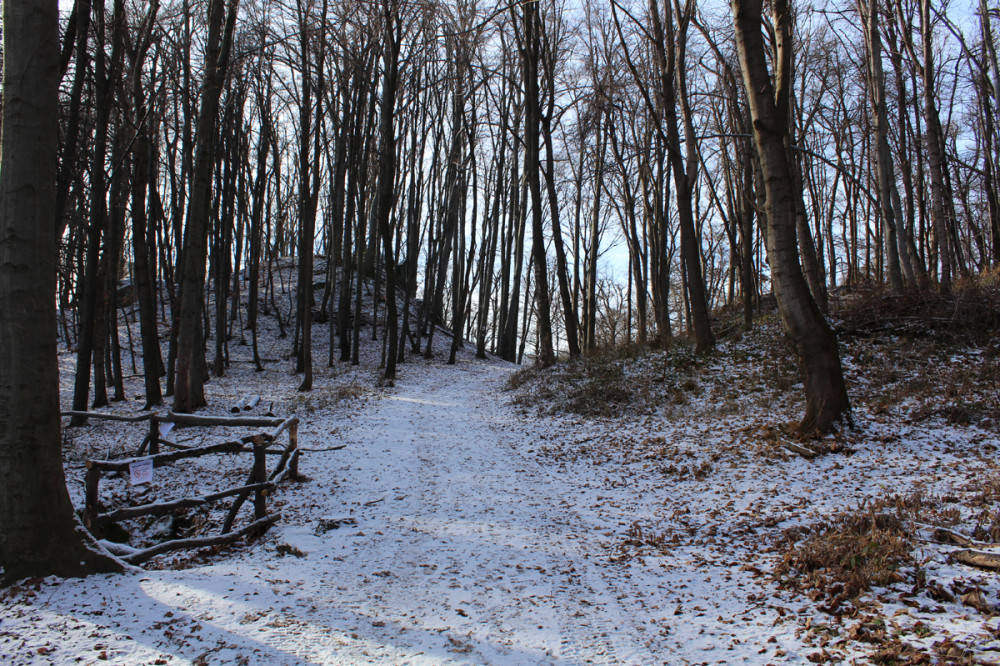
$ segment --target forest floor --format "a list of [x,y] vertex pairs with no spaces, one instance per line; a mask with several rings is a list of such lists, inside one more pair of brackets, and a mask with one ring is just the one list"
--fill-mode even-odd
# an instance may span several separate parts
[[[1000,585],[996,574],[953,561],[958,546],[934,538],[938,526],[987,544],[1000,541],[1000,470],[997,463],[997,342],[943,345],[920,336],[847,340],[844,355],[855,410],[853,426],[826,440],[796,437],[788,426],[802,405],[793,369],[772,317],[750,334],[729,337],[708,358],[696,359],[685,349],[620,352],[547,371],[523,370],[498,360],[476,361],[467,345],[454,366],[445,365],[447,334],[436,334],[434,359],[410,358],[391,387],[378,380],[379,343],[367,342],[360,366],[325,367],[325,346],[318,345],[315,389],[301,394],[287,354],[291,343],[268,328],[261,337],[268,369],[254,373],[246,348],[234,343],[228,376],[208,383],[209,413],[221,414],[243,395],[258,394],[275,415],[299,415],[304,483],[284,482],[269,503],[282,517],[264,536],[249,543],[161,556],[124,575],[26,581],[0,593],[0,655],[5,663],[251,664],[364,663],[880,663],[996,663],[1000,658]],[[102,502],[119,505],[211,492],[224,480],[241,480],[247,464],[237,455],[157,469],[153,484],[131,487],[122,479],[102,485]],[[141,426],[96,421],[66,432],[67,480],[75,502],[82,502],[83,459],[128,456],[144,434]],[[140,547],[168,534],[211,533],[225,511],[222,507],[206,513],[124,525],[130,545]],[[73,356],[62,354],[64,401],[72,384]],[[199,443],[204,432],[186,428],[170,436],[178,442]],[[129,398],[141,395],[141,377],[127,382]],[[108,411],[131,411],[121,402]]]

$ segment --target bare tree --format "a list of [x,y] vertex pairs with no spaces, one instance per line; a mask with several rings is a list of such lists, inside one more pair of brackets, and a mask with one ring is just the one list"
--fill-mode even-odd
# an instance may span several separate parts
[[75,517],[67,490],[61,455],[55,313],[55,202],[58,144],[58,88],[59,72],[58,9],[56,0],[28,0],[4,4],[4,94],[2,133],[0,140],[0,313],[0,454],[0,585],[30,576],[58,575],[71,576],[122,570],[121,564],[99,548]]
[[771,0],[771,16],[775,45],[772,79],[768,66],[762,32],[763,0],[731,0],[737,45],[747,98],[751,114],[755,144],[763,176],[766,195],[766,243],[774,287],[784,329],[797,355],[806,397],[806,410],[799,427],[804,431],[829,430],[850,411],[835,335],[814,301],[801,269],[796,231],[796,198],[802,195],[793,188],[794,181],[786,147],[791,76],[791,8],[787,0]]

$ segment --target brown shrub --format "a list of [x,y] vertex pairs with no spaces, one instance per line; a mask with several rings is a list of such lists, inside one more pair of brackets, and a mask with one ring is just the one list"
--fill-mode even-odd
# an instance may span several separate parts
[[898,568],[912,561],[909,520],[923,509],[919,494],[905,498],[893,497],[879,500],[850,511],[845,511],[808,528],[797,528],[785,534],[790,544],[774,575],[786,585],[818,599],[826,598],[835,606],[874,587],[887,585],[903,580]]
[[1000,269],[994,269],[978,276],[957,280],[947,294],[931,288],[923,290],[911,289],[899,295],[889,294],[880,286],[858,288],[840,297],[835,303],[834,314],[840,321],[837,332],[842,336],[850,337],[857,336],[864,337],[882,333],[919,336],[931,333],[945,334],[967,343],[973,342],[981,344],[993,337],[1000,326]]

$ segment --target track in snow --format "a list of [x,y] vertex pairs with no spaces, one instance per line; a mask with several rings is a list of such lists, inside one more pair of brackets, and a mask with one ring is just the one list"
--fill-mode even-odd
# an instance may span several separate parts
[[[607,558],[606,536],[626,523],[603,524],[592,503],[602,498],[582,488],[577,476],[537,458],[535,441],[542,425],[517,417],[499,390],[512,367],[501,363],[460,362],[456,367],[418,361],[405,365],[398,385],[347,419],[336,409],[302,413],[301,442],[306,449],[347,442],[343,451],[307,453],[300,468],[312,481],[283,487],[274,500],[284,518],[261,543],[205,567],[63,582],[44,592],[45,604],[26,604],[21,614],[0,611],[0,648],[20,662],[49,661],[33,647],[52,639],[62,660],[105,654],[121,663],[191,661],[253,663],[509,663],[596,664],[688,662],[670,650],[645,611],[644,593]],[[322,533],[317,529],[323,519],[349,517],[358,523]],[[293,545],[303,556],[278,555],[278,545]],[[68,629],[68,617],[87,620]]]

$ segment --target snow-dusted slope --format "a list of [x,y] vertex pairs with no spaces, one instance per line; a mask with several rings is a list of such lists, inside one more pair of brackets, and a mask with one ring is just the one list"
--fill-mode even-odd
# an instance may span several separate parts
[[[301,466],[312,481],[284,487],[276,499],[284,518],[262,541],[205,566],[67,581],[51,580],[8,593],[0,613],[0,652],[15,662],[91,662],[105,657],[121,664],[190,661],[262,663],[457,662],[490,663],[637,663],[759,660],[758,632],[770,631],[771,617],[734,621],[739,610],[756,617],[744,593],[735,598],[732,577],[745,578],[734,561],[704,572],[699,561],[670,572],[660,568],[633,577],[609,557],[610,536],[624,534],[628,521],[615,519],[615,510],[631,492],[627,484],[609,492],[588,463],[557,466],[537,457],[540,425],[519,418],[497,390],[511,369],[504,363],[466,361],[451,367],[421,360],[407,365],[396,388],[371,401],[347,422],[336,411],[312,412],[301,434],[304,448],[347,442],[345,450],[308,453]],[[339,528],[327,529],[337,518],[347,518]]]
[[[0,663],[243,664],[453,663],[600,664],[800,663],[860,660],[891,642],[897,657],[904,641],[957,663],[989,660],[1000,649],[1000,621],[938,591],[980,589],[991,606],[1000,598],[997,576],[948,562],[949,547],[930,543],[918,533],[916,559],[925,583],[920,591],[907,581],[873,592],[846,611],[823,612],[822,603],[780,588],[770,574],[784,553],[782,532],[889,494],[919,491],[961,518],[954,497],[981,498],[985,512],[998,495],[997,438],[988,431],[936,422],[909,424],[860,409],[849,442],[857,451],[805,460],[773,444],[768,425],[789,418],[776,402],[744,389],[739,403],[758,398],[770,405],[768,414],[721,408],[603,418],[529,413],[501,389],[515,367],[499,361],[475,361],[466,347],[457,366],[444,365],[448,336],[437,334],[434,360],[410,357],[393,387],[378,387],[378,342],[365,345],[360,366],[317,367],[314,391],[300,394],[285,351],[291,343],[269,328],[262,345],[268,369],[256,374],[247,361],[249,348],[234,344],[232,368],[208,385],[210,412],[222,414],[239,397],[256,393],[280,415],[298,414],[306,483],[284,483],[269,503],[283,518],[262,539],[218,552],[172,554],[153,561],[147,571],[77,580],[30,581],[0,593]],[[127,424],[98,422],[67,432],[67,480],[75,500],[80,501],[83,456],[122,455],[140,440]],[[144,501],[229,477],[243,479],[236,460],[206,461],[165,470]],[[104,498],[135,501],[137,491],[109,483]],[[72,355],[64,354],[64,402],[72,375]],[[181,430],[176,440],[197,443],[203,435]],[[126,393],[139,396],[141,379],[132,377]],[[326,359],[324,343],[314,357]]]

